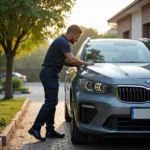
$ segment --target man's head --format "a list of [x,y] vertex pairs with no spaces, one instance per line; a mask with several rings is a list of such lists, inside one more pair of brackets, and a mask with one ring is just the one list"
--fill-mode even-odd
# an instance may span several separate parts
[[68,40],[71,44],[73,44],[78,41],[78,40],[83,32],[81,28],[79,26],[75,25],[72,25],[68,27],[66,34],[66,36]]

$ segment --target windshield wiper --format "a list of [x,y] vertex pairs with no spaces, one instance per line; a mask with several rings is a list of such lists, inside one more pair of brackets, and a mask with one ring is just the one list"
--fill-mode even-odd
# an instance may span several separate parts
[[145,63],[147,62],[142,62],[130,61],[126,61],[124,62],[117,62],[120,63]]

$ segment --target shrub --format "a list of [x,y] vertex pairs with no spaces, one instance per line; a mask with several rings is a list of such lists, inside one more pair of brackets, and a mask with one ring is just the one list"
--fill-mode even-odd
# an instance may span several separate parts
[[13,89],[15,89],[19,88],[23,86],[23,81],[19,78],[13,78]]
[[2,89],[5,89],[5,83],[6,79],[4,77],[3,79],[2,77],[1,82]]
[[30,92],[30,88],[26,87],[19,87],[21,88],[17,88],[16,91],[26,92]]
[[[13,85],[13,89],[15,89],[19,88],[23,86],[23,81],[19,78],[12,78]],[[2,79],[2,88],[5,89],[5,85],[6,79],[4,79],[6,78]]]
[[4,116],[0,117],[0,125],[1,127],[5,127],[6,125],[6,120]]

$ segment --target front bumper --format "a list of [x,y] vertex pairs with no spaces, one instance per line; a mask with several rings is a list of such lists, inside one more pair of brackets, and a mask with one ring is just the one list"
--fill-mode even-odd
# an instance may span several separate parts
[[[99,134],[103,135],[110,134],[120,134],[124,133],[129,134],[150,134],[150,119],[143,120],[135,120],[131,119],[131,109],[134,108],[150,108],[150,102],[144,102],[140,103],[134,102],[124,102],[118,99],[115,95],[111,94],[98,94],[81,91],[79,91],[76,95],[76,99],[74,105],[76,109],[74,109],[75,111],[75,117],[77,125],[80,130],[85,133],[92,134]],[[80,116],[83,114],[81,110],[81,106],[85,104],[91,106],[95,106],[95,111],[91,113],[90,114],[90,106],[89,108],[89,115],[86,108],[85,112],[85,116]],[[93,113],[93,118],[91,120],[87,121],[83,121],[84,117],[86,118]]]

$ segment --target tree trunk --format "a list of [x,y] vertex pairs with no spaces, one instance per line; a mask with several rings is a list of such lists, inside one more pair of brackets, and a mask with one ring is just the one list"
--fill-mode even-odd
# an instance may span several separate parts
[[5,97],[6,99],[13,98],[13,89],[12,76],[13,62],[13,58],[14,58],[11,54],[10,56],[6,56],[7,58],[6,74],[6,78],[5,91]]

